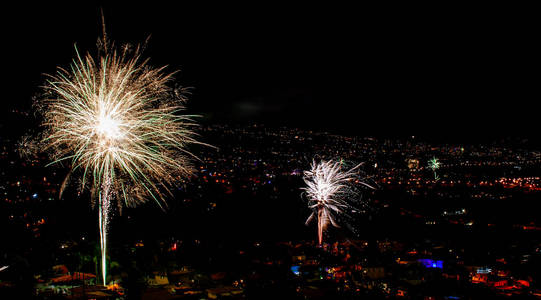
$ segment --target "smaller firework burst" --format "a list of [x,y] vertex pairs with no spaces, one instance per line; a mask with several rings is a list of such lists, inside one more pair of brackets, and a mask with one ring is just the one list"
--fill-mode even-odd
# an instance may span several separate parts
[[315,218],[317,218],[318,228],[318,240],[321,245],[323,238],[323,233],[330,224],[335,227],[340,227],[337,220],[348,215],[349,212],[355,211],[355,202],[359,200],[361,187],[369,188],[373,189],[373,187],[362,180],[359,171],[360,164],[350,169],[345,169],[343,159],[335,162],[331,160],[317,162],[314,160],[309,171],[304,171],[304,181],[307,185],[303,189],[305,194],[308,199],[308,206],[313,211],[305,223],[308,224]]
[[434,178],[435,180],[439,180],[439,177],[436,172],[440,167],[440,163],[438,159],[434,157],[430,160],[429,159],[428,167],[432,170],[434,174]]
[[26,160],[36,159],[39,152],[39,142],[30,135],[23,135],[17,142],[17,151],[19,155],[20,158]]

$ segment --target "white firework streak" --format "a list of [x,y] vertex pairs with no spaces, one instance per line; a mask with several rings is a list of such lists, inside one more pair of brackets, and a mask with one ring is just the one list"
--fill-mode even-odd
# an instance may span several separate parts
[[309,171],[304,171],[303,179],[307,186],[303,189],[308,199],[308,207],[313,210],[312,214],[307,219],[306,224],[308,224],[315,218],[317,218],[318,226],[318,236],[319,244],[321,244],[323,239],[323,233],[329,224],[335,227],[340,227],[336,220],[336,216],[344,214],[346,208],[350,207],[347,200],[356,196],[354,190],[350,188],[352,184],[358,184],[373,189],[373,187],[358,179],[357,170],[362,164],[360,164],[346,171],[342,171],[342,164],[340,161],[334,162],[332,160],[317,162],[314,160]]

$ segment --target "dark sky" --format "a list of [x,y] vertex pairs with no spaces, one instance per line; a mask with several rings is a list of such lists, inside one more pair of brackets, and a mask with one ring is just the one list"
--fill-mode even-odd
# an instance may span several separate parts
[[[297,5],[273,6],[212,6],[164,5],[154,1],[137,4],[103,4],[109,36],[118,42],[139,43],[151,34],[150,43],[146,53],[155,66],[169,65],[171,70],[180,70],[177,79],[180,84],[194,87],[189,107],[191,113],[204,114],[206,122],[258,122],[327,130],[362,135],[422,135],[434,137],[539,136],[539,110],[539,23],[525,13],[529,8],[511,9],[504,7],[356,7]],[[53,73],[56,66],[67,66],[74,54],[74,42],[83,51],[95,49],[95,42],[100,32],[100,5],[29,5],[22,4],[15,7],[4,7],[1,20],[3,30],[2,47],[3,57],[2,106],[4,113],[15,107],[25,107],[44,79],[43,73]]]

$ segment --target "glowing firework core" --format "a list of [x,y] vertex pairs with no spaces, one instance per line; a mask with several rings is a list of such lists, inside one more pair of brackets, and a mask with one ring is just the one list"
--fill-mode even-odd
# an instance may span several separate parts
[[97,126],[97,132],[100,138],[106,141],[110,141],[111,142],[122,138],[123,134],[120,129],[120,122],[108,115],[100,115]]

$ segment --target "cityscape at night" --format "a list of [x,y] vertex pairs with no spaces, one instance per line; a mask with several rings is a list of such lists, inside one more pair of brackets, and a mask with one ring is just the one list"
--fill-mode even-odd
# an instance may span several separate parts
[[203,8],[177,4],[87,4],[76,5],[42,4],[29,10],[18,4],[2,22],[14,29],[6,34],[6,68],[13,76],[4,82],[0,130],[0,299],[513,299],[541,299],[541,142],[535,102],[539,96],[533,70],[539,69],[538,46],[531,43],[530,18],[491,18],[485,10],[457,19],[457,14],[437,12],[424,20],[394,8],[357,10],[334,7],[252,7],[249,15],[232,8]]

